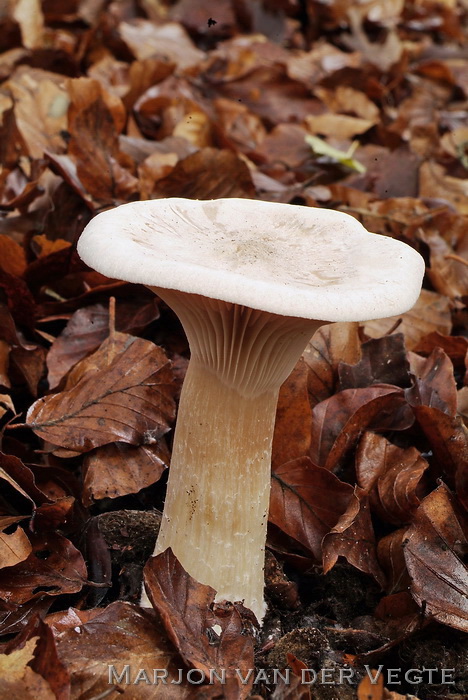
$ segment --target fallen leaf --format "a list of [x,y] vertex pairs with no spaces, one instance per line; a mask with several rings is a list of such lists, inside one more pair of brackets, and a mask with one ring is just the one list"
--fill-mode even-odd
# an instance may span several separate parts
[[[32,550],[30,542],[25,532],[20,526],[15,531],[8,535],[4,531],[0,532],[0,564],[1,568],[13,566],[27,558]],[[0,526],[3,530],[2,522],[3,518],[0,518]]]
[[309,395],[312,408],[317,404],[333,395],[338,381],[338,362],[345,362],[351,365],[358,363],[361,358],[361,345],[359,340],[357,323],[335,323],[323,326],[317,330],[304,351],[303,356],[310,370],[308,383]]
[[41,399],[33,404],[27,415],[27,424],[43,439],[70,450],[82,452],[116,441],[140,444],[159,438],[169,430],[169,422],[174,418],[174,402],[172,396],[172,377],[168,361],[162,350],[150,342],[130,336],[124,336],[125,349],[113,355],[113,340],[109,339],[102,344],[97,352],[102,359],[110,353],[112,359],[105,368],[87,373],[72,389]]
[[361,345],[361,358],[359,362],[353,365],[342,362],[338,363],[339,389],[366,387],[376,383],[391,384],[399,386],[408,386],[409,380],[409,364],[407,359],[403,333],[396,333],[381,338],[369,340]]
[[[147,594],[154,608],[158,611],[169,638],[186,663],[203,672],[209,677],[210,669],[225,669],[227,682],[236,688],[238,698],[245,698],[249,695],[253,682],[253,674],[248,675],[249,669],[254,668],[253,649],[253,635],[249,632],[241,613],[243,607],[233,604],[213,605],[216,592],[209,586],[198,583],[184,570],[170,549],[150,559],[144,568],[144,581]],[[250,679],[246,684],[241,683],[241,677]]]
[[3,270],[11,275],[22,276],[26,268],[26,256],[23,247],[15,240],[5,235],[0,235],[0,265]]
[[461,336],[453,336],[443,335],[435,330],[422,338],[419,342],[413,349],[413,352],[424,355],[430,355],[435,348],[441,348],[450,358],[456,369],[465,369],[465,362],[468,352],[468,339]]
[[397,328],[398,332],[403,333],[405,337],[405,345],[408,350],[412,350],[426,334],[435,331],[444,334],[449,334],[452,327],[451,315],[450,311],[451,307],[450,300],[445,296],[423,289],[418,300],[411,310],[401,315],[364,323],[364,329],[366,334],[372,337],[377,337],[387,334],[401,320]]
[[406,536],[407,528],[401,528],[381,538],[378,543],[377,548],[377,552],[379,563],[386,575],[386,581],[385,590],[390,594],[408,590],[410,582],[409,575],[407,569],[404,554],[404,548],[407,538]]
[[410,408],[405,402],[403,390],[393,386],[382,384],[377,384],[370,387],[344,390],[323,401],[313,409],[312,430],[310,457],[317,464],[331,470],[337,468],[347,451],[351,449],[364,430],[403,430],[411,426],[414,420]]
[[254,188],[249,170],[246,164],[237,156],[232,151],[209,148],[204,148],[178,162],[169,175],[155,182],[154,197],[170,197],[174,196],[201,199],[210,199],[226,197],[252,197],[254,193]]
[[61,153],[64,149],[63,133],[67,128],[67,110],[69,103],[69,98],[65,89],[63,76],[55,73],[28,66],[19,66],[13,73],[6,85],[15,102],[14,110],[17,127],[26,144],[31,158],[43,158],[46,151]]
[[280,465],[308,454],[310,446],[312,413],[308,396],[308,381],[309,369],[304,360],[300,360],[286,381],[282,384],[279,395],[273,440],[272,453],[272,466]]
[[408,402],[414,406],[422,405],[435,408],[454,417],[457,411],[457,388],[453,372],[453,364],[442,349],[437,347],[431,353],[429,357],[419,364],[413,386],[405,391]]
[[347,508],[352,498],[353,490],[352,486],[341,481],[329,471],[313,464],[308,457],[303,457],[274,468],[271,486],[269,521],[275,525],[309,551],[318,562],[322,560],[322,539],[336,524]]
[[70,106],[68,112],[68,128],[71,134],[68,146],[68,153],[75,165],[76,176],[84,189],[96,202],[111,204],[127,201],[138,192],[138,181],[123,164],[124,158],[120,153],[118,136],[123,126],[125,112],[123,105],[118,98],[112,98],[106,93],[98,82],[83,77],[69,82]]
[[[114,694],[127,696],[129,700],[149,700],[159,693],[158,684],[164,687],[164,698],[170,700],[190,697],[190,686],[186,683],[176,684],[178,679],[177,657],[172,646],[168,643],[163,630],[154,612],[123,602],[114,602],[106,608],[83,612],[70,610],[56,615],[50,621],[54,634],[60,661],[65,667],[71,678],[72,697],[96,698],[103,694],[109,695],[109,689],[115,688]],[[154,668],[159,672],[159,681],[153,686]]]
[[0,654],[0,696],[14,700],[57,700],[57,697],[48,682],[39,674],[34,671],[29,664],[33,658],[38,639],[37,637],[30,640],[20,649],[13,651],[9,654]]
[[86,456],[84,463],[83,501],[84,505],[91,505],[93,501],[105,498],[115,498],[138,492],[159,480],[169,464],[170,455],[164,439],[159,439],[155,445],[147,445],[135,446],[117,442],[101,447]]
[[383,586],[385,581],[385,577],[378,563],[376,552],[376,545],[374,532],[369,510],[368,498],[366,492],[362,489],[355,487],[354,492],[346,510],[340,517],[338,521],[330,531],[324,536],[322,544],[323,552],[323,566],[325,574],[329,572],[336,563],[339,556],[342,556],[357,569],[371,575]]
[[357,696],[358,700],[384,700],[384,676],[375,669],[370,669],[367,675],[365,675],[359,683],[357,690]]
[[367,431],[360,441],[356,456],[356,473],[358,482],[369,494],[372,511],[386,522],[396,525],[401,525],[409,522],[413,513],[420,503],[421,489],[421,479],[428,466],[427,462],[415,447],[401,448],[393,444],[384,437]]
[[6,651],[10,654],[30,645],[32,639],[35,643],[34,654],[28,665],[47,682],[53,691],[56,700],[70,700],[70,679],[66,670],[58,657],[56,644],[51,628],[36,614],[28,622],[17,637],[8,643]]
[[52,240],[47,238],[43,233],[39,235],[36,235],[31,239],[36,253],[37,249],[38,250],[37,254],[39,258],[44,257],[53,253],[70,247],[71,243],[67,240],[59,239]]
[[466,179],[457,178],[447,175],[444,167],[434,162],[427,162],[422,164],[420,171],[420,196],[429,198],[433,197],[445,200],[451,204],[462,214],[468,214],[468,184]]
[[118,32],[124,41],[134,54],[137,59],[142,60],[155,57],[176,63],[180,69],[188,68],[200,62],[205,56],[204,52],[197,49],[185,30],[177,22],[167,22],[161,26],[147,20],[138,18],[130,22],[121,22],[118,28]]
[[74,593],[80,591],[86,580],[86,568],[82,555],[67,538],[59,534],[50,532],[46,535],[30,534],[32,552],[26,559],[15,565],[0,569],[0,596],[8,602],[23,603],[45,594],[49,596],[55,596],[65,593]]
[[459,509],[445,485],[442,484],[421,502],[412,524],[407,532],[407,541],[404,551],[405,559],[411,579],[411,592],[418,604],[424,607],[424,612],[440,622],[464,631],[468,631],[468,599],[466,594],[468,582],[468,569],[461,559],[468,550],[466,514]]
[[353,158],[353,154],[360,144],[357,141],[352,143],[352,144],[346,152],[338,150],[319,137],[311,135],[306,135],[305,140],[309,144],[316,155],[325,157],[351,170],[353,170],[359,173],[364,173],[366,169],[359,161]]
[[[47,355],[47,360],[49,387],[53,389],[57,386],[64,375],[80,360],[90,353],[97,349],[109,334],[109,310],[101,304],[96,304],[79,308],[72,316],[64,329],[53,343]],[[118,331],[129,332],[142,328],[157,318],[159,314],[156,300],[144,304],[117,303],[115,324]]]
[[436,408],[420,405],[414,405],[413,410],[416,420],[424,433],[433,452],[433,458],[438,464],[438,471],[451,483],[465,472],[468,461],[468,446],[467,433],[460,416],[452,417]]
[[[306,123],[309,129],[314,135],[319,134],[323,136],[333,137],[342,140],[346,140],[351,139],[358,135],[363,134],[374,126],[377,122],[374,120],[364,119],[352,116],[340,114],[327,113],[319,115],[311,115],[306,118]],[[340,160],[347,166],[358,172],[364,172],[362,165],[354,161],[350,164]],[[313,143],[310,143],[316,153],[318,152]],[[332,155],[328,153],[322,153],[322,155]]]

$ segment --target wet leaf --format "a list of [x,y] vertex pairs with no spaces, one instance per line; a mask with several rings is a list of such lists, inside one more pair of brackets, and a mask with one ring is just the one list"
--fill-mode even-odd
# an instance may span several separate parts
[[141,444],[151,439],[157,439],[169,431],[169,424],[174,414],[174,405],[171,386],[172,378],[168,361],[162,350],[148,341],[127,336],[124,340],[125,349],[115,354],[112,338],[102,343],[99,357],[109,357],[108,366],[85,375],[72,389],[39,400],[30,408],[27,418],[28,425],[40,436],[56,445],[81,453],[117,440],[134,444]]
[[468,580],[468,570],[462,559],[468,550],[466,515],[459,510],[451,494],[445,486],[441,485],[423,500],[407,533],[407,542],[405,548],[405,558],[412,583],[411,592],[420,606],[424,606],[425,614],[431,615],[438,621],[464,631],[468,631],[468,600],[466,594],[466,588]]

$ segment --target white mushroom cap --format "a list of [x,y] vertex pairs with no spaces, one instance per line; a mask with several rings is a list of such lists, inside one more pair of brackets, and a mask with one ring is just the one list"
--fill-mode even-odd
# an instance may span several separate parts
[[385,317],[405,312],[413,306],[419,295],[424,269],[423,258],[410,246],[385,236],[370,233],[353,217],[337,211],[236,198],[204,201],[170,198],[126,204],[98,215],[87,225],[78,243],[78,253],[87,264],[107,276],[149,286],[188,292],[286,316],[331,321],[357,321]]

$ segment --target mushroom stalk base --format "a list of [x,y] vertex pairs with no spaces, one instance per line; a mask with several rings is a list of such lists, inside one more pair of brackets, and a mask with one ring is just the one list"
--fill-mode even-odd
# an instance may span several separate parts
[[244,601],[260,620],[264,617],[263,585],[264,552],[269,501],[271,449],[277,399],[277,390],[253,397],[242,396],[236,389],[229,387],[211,371],[191,361],[185,378],[179,411],[163,518],[155,552],[159,553],[170,547],[185,569],[197,580],[213,587],[217,592],[216,600]]

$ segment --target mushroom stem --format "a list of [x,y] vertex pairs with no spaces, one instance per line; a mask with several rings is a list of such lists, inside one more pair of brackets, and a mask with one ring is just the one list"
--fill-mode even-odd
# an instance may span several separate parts
[[217,592],[216,600],[243,601],[261,621],[265,613],[263,569],[270,487],[271,448],[279,387],[290,372],[312,334],[323,322],[285,317],[191,294],[152,288],[174,309],[183,324],[189,340],[192,355],[181,394],[163,518],[155,550],[156,555],[170,546],[188,573],[200,582],[212,586]]

